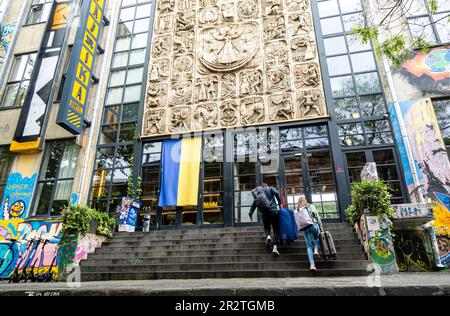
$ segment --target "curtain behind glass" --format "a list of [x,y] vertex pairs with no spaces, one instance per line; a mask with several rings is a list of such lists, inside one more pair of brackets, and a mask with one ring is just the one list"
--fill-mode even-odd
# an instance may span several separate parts
[[[78,159],[79,153],[79,147],[73,143],[69,143],[71,144],[66,144],[58,175],[58,179],[74,179]],[[69,200],[73,184],[73,180],[69,181],[58,181],[55,194],[54,200],[58,201],[65,200]]]

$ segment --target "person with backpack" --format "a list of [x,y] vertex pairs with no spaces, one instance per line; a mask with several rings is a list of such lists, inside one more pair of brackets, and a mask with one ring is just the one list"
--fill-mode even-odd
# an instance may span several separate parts
[[307,246],[308,256],[310,264],[310,271],[317,271],[315,263],[315,256],[318,260],[320,258],[319,251],[319,232],[323,230],[322,222],[316,208],[313,204],[308,204],[307,200],[303,197],[298,200],[298,206],[294,213],[299,230],[303,232]]
[[[273,187],[270,187],[264,183],[262,185],[254,189],[252,192],[254,200],[249,213],[250,221],[253,221],[253,214],[257,208],[261,212],[263,219],[264,229],[266,237],[266,246],[269,247],[273,244],[272,254],[279,255],[278,246],[279,243],[280,229],[278,207],[277,205],[281,205],[281,200],[279,192]],[[273,239],[271,232],[273,227]]]

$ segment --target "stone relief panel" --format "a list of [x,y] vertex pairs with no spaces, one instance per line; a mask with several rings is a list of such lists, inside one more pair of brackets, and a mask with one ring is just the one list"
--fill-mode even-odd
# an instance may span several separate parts
[[149,68],[144,120],[143,137],[200,130],[208,130],[294,120],[311,119],[328,115],[325,103],[311,11],[309,0],[159,0],[158,5]]

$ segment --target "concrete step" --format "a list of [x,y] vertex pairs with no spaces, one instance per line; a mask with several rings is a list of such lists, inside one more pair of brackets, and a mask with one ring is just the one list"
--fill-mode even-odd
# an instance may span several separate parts
[[[110,252],[123,251],[136,252],[134,251],[146,252],[168,250],[180,250],[219,249],[228,248],[233,249],[256,248],[260,247],[264,249],[265,247],[263,242],[238,242],[224,243],[220,242],[216,243],[212,243],[209,240],[208,243],[190,243],[164,244],[142,243],[138,245],[133,245],[109,244],[98,250],[99,253]],[[336,240],[335,243],[336,247],[347,246],[353,246],[360,245],[359,241],[354,239],[348,239],[346,240]],[[292,248],[297,248],[306,244],[300,241],[291,245]]]
[[[308,260],[307,254],[295,254],[285,254],[278,256],[273,256],[272,254],[244,255],[220,255],[198,256],[161,257],[143,256],[138,257],[127,255],[113,255],[110,257],[102,257],[92,256],[89,260],[88,265],[116,265],[139,264],[174,264],[209,263],[232,262],[258,262],[271,261],[275,262],[284,261],[292,261],[299,262]],[[339,253],[338,259],[346,261],[349,260],[367,260],[367,256],[361,252],[348,253]],[[88,262],[82,261],[80,266],[84,266]]]
[[[275,261],[253,262],[223,262],[201,263],[191,263],[187,264],[183,263],[159,264],[129,264],[121,265],[117,264],[113,265],[93,265],[89,262],[87,262],[81,266],[81,272],[140,272],[148,273],[149,272],[176,271],[186,270],[187,271],[219,271],[234,270],[236,271],[250,269],[250,270],[269,269],[284,269],[288,270],[295,269],[307,269],[309,266],[309,261]],[[351,268],[360,269],[366,269],[369,264],[368,260],[353,260],[349,261],[337,260],[328,262],[320,261],[316,263],[318,269],[347,269]]]
[[[94,254],[89,255],[89,260],[93,259],[116,258],[121,258],[160,257],[171,257],[194,256],[215,256],[226,255],[233,256],[238,255],[253,256],[265,254],[268,254],[268,250],[264,247],[246,248],[219,248],[213,249],[205,249],[203,248],[191,250],[169,250],[165,249],[161,250],[156,250],[152,249],[151,251],[144,251],[140,248],[134,251],[130,251],[129,248],[123,248],[126,250],[116,251],[117,249],[110,251],[106,251],[107,248],[97,250]],[[306,254],[307,249],[305,245],[301,246],[288,248],[284,247],[280,247],[279,250],[282,255],[287,254]],[[345,253],[362,253],[364,254],[362,246],[358,244],[359,245],[347,246],[337,246],[337,250],[338,254]]]
[[[214,233],[241,232],[262,232],[264,231],[262,226],[248,226],[244,227],[239,227],[217,228],[202,228],[204,229],[196,228],[192,229],[166,230],[157,230],[149,232],[144,232],[140,231],[132,233],[124,232],[117,232],[113,235],[116,237],[127,236],[132,235],[136,236],[156,234],[189,234],[210,233]],[[353,228],[350,224],[346,223],[324,223],[324,230],[329,230],[345,228]]]
[[[227,238],[232,238],[255,237],[265,237],[264,231],[262,231],[244,233],[246,232],[234,232],[212,234],[210,233],[188,234],[153,234],[149,233],[138,236],[132,234],[115,237],[112,241],[135,241],[148,240],[150,241],[155,240],[179,240],[194,239]],[[332,235],[353,235],[356,233],[350,228],[341,229],[330,231]],[[302,232],[299,233],[299,238],[304,238]]]
[[[163,237],[160,239],[154,239],[154,237],[130,238],[122,239],[124,238],[117,238],[109,241],[104,245],[107,246],[111,245],[118,246],[137,246],[149,244],[152,245],[164,245],[191,244],[195,243],[199,244],[218,243],[237,243],[245,241],[246,242],[258,242],[265,243],[266,239],[263,235],[256,236],[252,235],[253,236],[232,237],[228,237],[222,238],[214,236],[208,236],[209,238],[189,238],[167,239]],[[333,234],[333,241],[354,239],[358,237],[355,233],[345,234]],[[296,242],[304,242],[304,236],[300,235]]]
[[157,279],[161,280],[168,279],[206,279],[229,278],[282,278],[305,277],[327,277],[350,276],[367,276],[372,272],[361,269],[321,269],[316,272],[312,272],[308,269],[282,270],[276,270],[264,269],[262,270],[243,270],[237,271],[233,270],[215,271],[186,271],[182,270],[178,271],[154,272],[130,272],[122,273],[100,272],[82,273],[81,278],[81,282],[125,280],[144,280]]

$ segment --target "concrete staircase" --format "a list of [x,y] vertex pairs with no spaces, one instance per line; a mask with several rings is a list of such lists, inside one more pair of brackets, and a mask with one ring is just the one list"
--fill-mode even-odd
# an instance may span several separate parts
[[310,272],[305,243],[303,235],[289,247],[285,246],[280,248],[281,256],[273,256],[264,245],[265,239],[263,229],[259,227],[253,227],[167,231],[127,233],[117,233],[114,238],[81,263],[82,281],[131,280],[166,279],[240,278],[255,278],[321,276],[355,276],[368,275],[367,267],[369,263],[360,243],[351,226],[344,224],[329,224],[324,227],[333,234],[338,253],[338,260],[329,262],[319,261],[317,265],[319,271],[315,273]]

